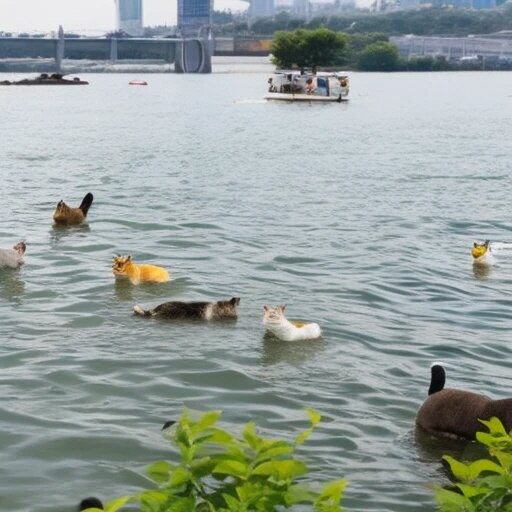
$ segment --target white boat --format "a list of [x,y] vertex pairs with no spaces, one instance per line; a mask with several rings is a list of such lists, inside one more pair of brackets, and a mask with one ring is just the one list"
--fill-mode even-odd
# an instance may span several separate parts
[[299,71],[277,71],[274,76],[268,79],[269,89],[266,99],[271,100],[298,101],[321,102],[335,102],[348,101],[349,85],[349,81],[347,76],[339,73],[331,73],[321,72],[316,74],[306,73],[301,74]]

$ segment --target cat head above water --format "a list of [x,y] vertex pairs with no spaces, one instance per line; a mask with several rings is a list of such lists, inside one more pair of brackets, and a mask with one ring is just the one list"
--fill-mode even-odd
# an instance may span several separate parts
[[114,274],[121,276],[127,275],[127,267],[134,263],[132,261],[131,255],[123,256],[117,255],[119,256],[114,256],[114,261],[112,265],[112,269]]
[[487,253],[487,251],[491,251],[489,246],[490,242],[491,241],[487,240],[482,244],[478,243],[473,243],[473,247],[471,252],[474,259],[477,259],[481,257]]
[[285,318],[284,312],[286,305],[279,305],[274,307],[265,305],[263,307],[264,310],[263,321],[264,324],[278,324],[282,322]]
[[65,214],[69,212],[70,211],[70,207],[62,200],[61,199],[57,205],[55,212],[55,215],[61,214]]
[[214,305],[214,315],[221,318],[237,318],[237,307],[240,303],[240,297],[234,297],[229,300],[221,301],[217,301]]
[[22,241],[13,246],[13,249],[21,255],[21,256],[24,255],[24,254],[26,250],[26,246],[25,242]]

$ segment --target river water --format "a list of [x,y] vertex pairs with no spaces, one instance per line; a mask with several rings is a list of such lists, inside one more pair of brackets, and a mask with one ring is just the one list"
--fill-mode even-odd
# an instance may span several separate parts
[[[473,447],[421,438],[414,431],[414,417],[428,390],[432,361],[449,362],[448,384],[502,398],[512,395],[511,349],[512,251],[499,251],[496,266],[484,273],[473,269],[469,250],[474,240],[511,241],[510,178],[512,111],[512,77],[511,73],[351,74],[350,103],[317,105],[263,102],[268,74],[261,68],[224,66],[209,76],[85,74],[89,87],[0,87],[1,134],[0,247],[9,247],[22,238],[27,242],[26,265],[18,271],[0,271],[0,445],[0,509],[15,511],[69,511],[82,497],[93,494],[106,500],[148,486],[142,470],[152,461],[172,456],[160,432],[161,424],[180,415],[184,408],[224,411],[222,425],[234,431],[253,418],[263,434],[291,438],[307,426],[305,405],[320,410],[324,419],[301,452],[317,480],[345,477],[350,481],[343,502],[349,511],[434,511],[432,487],[447,479],[439,461],[442,454],[469,455]],[[172,324],[133,317],[132,305],[152,306],[167,300],[215,300],[241,296],[238,322],[226,324]],[[263,337],[262,305],[285,303],[289,317],[319,322],[324,337],[317,341],[285,343]],[[136,261],[166,266],[174,277],[169,283],[134,286],[115,282],[110,267],[114,253],[131,254]],[[85,227],[61,229],[52,227],[52,212],[60,198],[75,206],[89,190],[96,196]],[[149,87],[128,87],[131,78],[147,79]]]

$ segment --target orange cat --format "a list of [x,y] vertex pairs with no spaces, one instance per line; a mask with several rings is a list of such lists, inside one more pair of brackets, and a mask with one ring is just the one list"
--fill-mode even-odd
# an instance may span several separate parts
[[169,273],[164,268],[153,265],[143,264],[137,264],[133,262],[131,256],[120,256],[114,257],[114,262],[112,266],[113,273],[116,277],[128,277],[133,284],[138,284],[143,281],[164,282],[168,281],[170,278]]
[[89,209],[93,201],[93,196],[91,193],[87,193],[79,207],[75,208],[69,207],[62,199],[58,204],[54,213],[53,218],[55,223],[61,225],[74,225],[81,224],[85,219]]

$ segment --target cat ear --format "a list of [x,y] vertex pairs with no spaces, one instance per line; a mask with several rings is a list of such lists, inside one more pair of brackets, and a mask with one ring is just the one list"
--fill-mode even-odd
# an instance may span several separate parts
[[279,307],[283,313],[285,311],[286,305],[282,304],[284,305],[280,305]]
[[263,307],[264,311],[268,311],[268,309],[269,309],[267,305],[264,305]]
[[240,301],[240,298],[233,297],[230,301],[231,304],[234,305],[238,305]]
[[128,255],[126,258],[126,262],[131,261],[132,261],[132,259],[131,255]]

